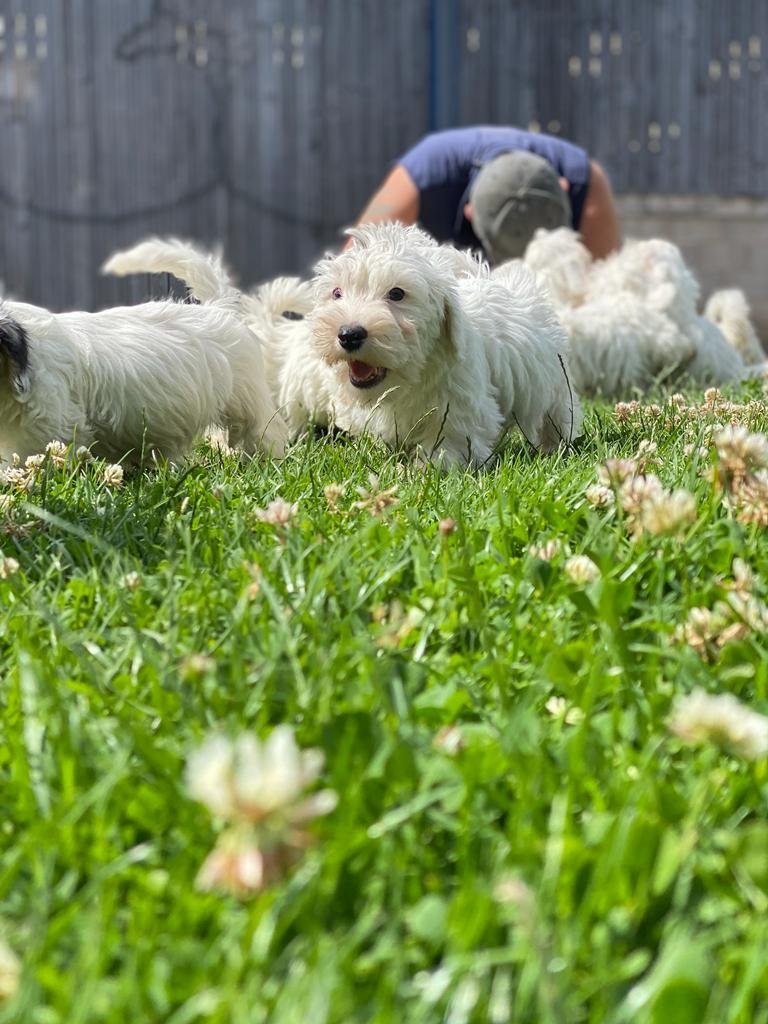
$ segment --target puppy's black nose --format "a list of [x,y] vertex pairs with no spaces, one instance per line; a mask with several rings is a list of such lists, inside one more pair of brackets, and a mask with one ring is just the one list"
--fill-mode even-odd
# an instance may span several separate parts
[[339,328],[337,337],[342,347],[347,351],[354,351],[360,348],[363,342],[368,337],[368,333],[364,326],[359,325],[344,325]]

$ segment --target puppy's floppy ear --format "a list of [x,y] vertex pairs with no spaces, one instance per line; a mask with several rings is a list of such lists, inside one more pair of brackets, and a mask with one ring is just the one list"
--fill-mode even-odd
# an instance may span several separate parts
[[8,364],[10,385],[13,393],[22,402],[28,400],[30,387],[27,334],[23,327],[11,317],[0,314],[0,354],[4,356]]
[[463,358],[467,350],[467,334],[468,326],[466,316],[461,306],[457,289],[451,281],[443,287],[443,309],[442,336],[452,350],[453,354],[458,358]]

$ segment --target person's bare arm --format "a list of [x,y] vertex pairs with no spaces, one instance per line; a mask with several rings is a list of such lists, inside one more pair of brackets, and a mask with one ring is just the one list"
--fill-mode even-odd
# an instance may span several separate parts
[[603,258],[619,248],[621,241],[616,207],[609,179],[600,165],[591,160],[590,165],[590,181],[582,213],[579,229],[585,245],[596,259]]
[[[408,225],[416,223],[419,213],[419,190],[404,167],[398,164],[390,173],[379,189],[370,200],[358,218],[355,224],[395,221]],[[350,238],[346,243],[345,249],[353,242]]]

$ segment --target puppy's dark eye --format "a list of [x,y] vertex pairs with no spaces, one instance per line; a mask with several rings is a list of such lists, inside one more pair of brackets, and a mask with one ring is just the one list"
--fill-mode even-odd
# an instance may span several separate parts
[[337,287],[333,289],[332,294],[333,299],[339,299],[342,297],[342,293],[340,288]]
[[397,302],[402,301],[405,297],[405,293],[403,289],[399,287],[395,287],[390,290],[387,297],[389,300]]

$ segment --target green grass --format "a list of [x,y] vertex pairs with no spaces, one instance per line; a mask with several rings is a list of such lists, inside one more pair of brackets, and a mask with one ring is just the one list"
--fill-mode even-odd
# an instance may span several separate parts
[[[720,599],[735,555],[749,561],[765,599],[768,547],[763,529],[734,521],[703,475],[710,460],[683,451],[713,416],[684,431],[617,422],[609,405],[589,410],[586,440],[574,457],[535,458],[514,442],[496,469],[475,475],[399,467],[396,457],[371,442],[301,442],[283,463],[245,462],[201,446],[187,464],[132,477],[117,491],[102,486],[100,463],[81,471],[46,468],[36,489],[17,499],[0,545],[22,568],[0,584],[1,690],[0,931],[23,961],[22,985],[0,1020],[55,1024],[137,1021],[295,1024],[648,1022],[757,1024],[768,1021],[768,776],[765,762],[748,763],[711,749],[685,747],[665,726],[675,696],[696,687],[733,693],[759,711],[768,711],[766,639],[754,634],[728,644],[710,663],[671,637],[690,609]],[[286,878],[249,901],[196,892],[193,879],[217,835],[207,811],[184,792],[186,754],[213,728],[264,735],[277,723],[291,723],[302,746],[320,746],[327,758],[321,782],[339,792],[338,809],[312,826],[315,843]],[[658,441],[662,481],[695,491],[699,515],[684,537],[630,539],[619,517],[591,509],[583,495],[605,457],[633,454],[645,437]],[[595,560],[603,577],[583,588],[568,580],[561,556],[546,564],[527,551],[552,537]],[[379,518],[351,506],[373,470],[400,501]],[[278,494],[300,506],[293,526],[275,530],[253,514]],[[441,727],[460,724],[465,745],[454,757],[433,745]],[[498,882],[511,876],[525,885],[516,904],[494,898]],[[584,712],[573,725],[545,709],[553,695]],[[348,485],[337,512],[329,510],[322,489],[333,481]],[[183,666],[195,652],[213,659],[198,675]],[[450,515],[458,526],[449,537],[438,533],[438,519]],[[260,569],[258,594],[249,593],[254,562]],[[122,584],[132,570],[142,577],[135,591]],[[768,429],[768,408],[751,426]]]

